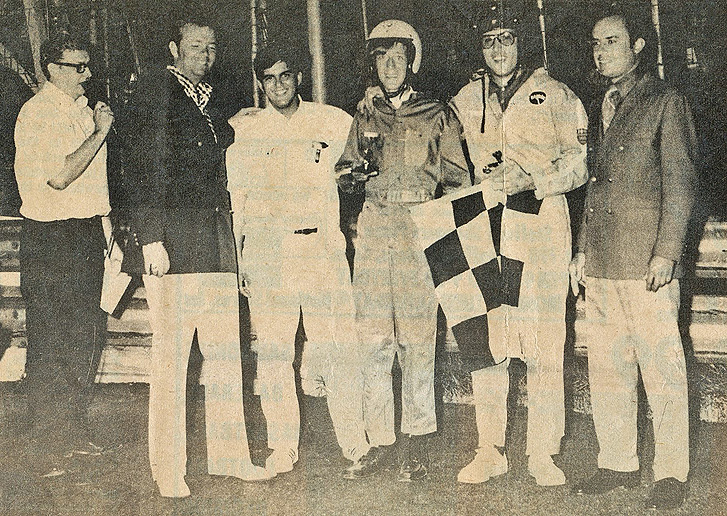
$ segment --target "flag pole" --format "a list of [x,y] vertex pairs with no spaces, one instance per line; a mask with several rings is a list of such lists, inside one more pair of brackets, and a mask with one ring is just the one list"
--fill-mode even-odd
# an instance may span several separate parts
[[656,32],[657,38],[657,68],[659,76],[662,80],[665,78],[662,43],[660,27],[659,10],[659,4],[658,0],[651,0],[651,10],[652,22]]
[[258,49],[257,24],[257,0],[250,0],[251,31],[251,58],[252,82],[253,104],[255,108],[260,107],[260,103],[258,85],[257,79],[253,65]]
[[543,0],[537,0],[537,4],[539,11],[539,21],[543,51],[543,64],[546,71],[548,70],[548,63],[546,41],[546,31],[544,11]]
[[307,0],[309,47],[312,59],[312,83],[313,89],[312,93],[314,102],[322,103],[326,103],[325,75],[324,71],[325,69],[322,36],[322,26],[320,4],[320,0]]
[[368,33],[367,11],[367,7],[366,0],[361,0],[363,28],[365,40],[368,36],[369,32]]

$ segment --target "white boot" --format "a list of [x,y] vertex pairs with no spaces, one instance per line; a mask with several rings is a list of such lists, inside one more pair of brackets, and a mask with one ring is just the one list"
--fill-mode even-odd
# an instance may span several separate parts
[[563,471],[554,464],[551,455],[530,455],[528,462],[528,470],[531,476],[535,477],[536,483],[540,486],[555,486],[564,485],[566,481]]
[[169,475],[164,478],[160,478],[156,480],[157,485],[161,496],[169,498],[185,498],[190,496],[190,491],[185,481],[183,476],[175,475]]
[[271,455],[267,458],[266,463],[265,470],[267,470],[272,478],[278,474],[286,473],[292,471],[294,465],[298,459],[298,454],[296,450],[289,449],[291,450],[274,450]]
[[474,459],[460,471],[457,477],[457,482],[472,484],[483,483],[494,477],[504,474],[508,471],[508,463],[506,455],[502,454],[494,447],[478,448],[476,452]]

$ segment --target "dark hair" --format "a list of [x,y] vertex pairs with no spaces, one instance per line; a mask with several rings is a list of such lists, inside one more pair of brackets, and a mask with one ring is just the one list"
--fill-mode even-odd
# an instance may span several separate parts
[[48,69],[48,65],[59,61],[62,57],[65,51],[74,51],[76,50],[89,51],[89,46],[86,42],[78,40],[68,32],[63,31],[55,34],[41,44],[40,51],[40,64],[43,72],[47,79],[51,79]]
[[201,14],[195,14],[180,18],[174,21],[173,25],[170,30],[168,41],[173,42],[179,47],[183,34],[183,28],[189,25],[200,27],[208,27],[216,32],[214,26],[208,18]]
[[600,21],[604,19],[614,17],[622,20],[628,33],[630,47],[639,39],[644,39],[645,45],[638,56],[640,69],[652,68],[656,65],[657,55],[657,36],[647,11],[643,5],[636,5],[632,2],[612,2],[609,5],[597,12],[591,25],[592,28]]
[[298,45],[293,43],[287,44],[282,41],[269,41],[266,45],[258,51],[254,61],[254,70],[258,79],[262,81],[265,70],[271,67],[280,61],[286,63],[290,70],[296,73],[301,72],[306,73],[309,67],[310,56],[306,50],[301,50]]
[[368,41],[367,46],[368,55],[369,53],[370,57],[377,48],[382,48],[387,51],[397,43],[402,43],[406,50],[408,63],[410,66],[414,62],[416,55],[416,49],[411,39],[405,38],[376,38]]
[[375,38],[367,41],[367,53],[366,57],[368,65],[369,75],[369,80],[372,85],[379,85],[378,71],[376,67],[376,59],[373,52],[378,48],[383,48],[386,52],[397,43],[402,43],[406,49],[407,63],[408,67],[405,82],[410,84],[413,79],[412,66],[415,59],[416,49],[411,39],[405,38]]

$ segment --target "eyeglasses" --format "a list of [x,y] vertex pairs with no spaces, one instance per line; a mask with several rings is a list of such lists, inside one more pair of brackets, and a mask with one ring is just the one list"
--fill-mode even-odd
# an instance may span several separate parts
[[496,35],[487,35],[483,36],[482,41],[482,46],[485,50],[493,47],[496,40],[500,42],[502,46],[509,46],[513,45],[516,37],[513,33],[508,31],[504,31]]
[[74,63],[58,62],[53,63],[62,66],[71,67],[75,68],[76,72],[80,74],[84,73],[89,67],[88,63]]

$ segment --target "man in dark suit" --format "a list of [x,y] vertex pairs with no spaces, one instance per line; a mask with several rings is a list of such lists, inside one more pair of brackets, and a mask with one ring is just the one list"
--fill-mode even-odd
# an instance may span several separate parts
[[0,65],[0,89],[3,93],[0,103],[0,215],[18,216],[21,201],[14,173],[14,160],[15,156],[14,131],[17,117],[22,105],[34,95],[32,91],[15,71]]
[[695,195],[696,177],[694,164],[695,134],[691,114],[684,96],[644,70],[651,41],[649,23],[622,9],[610,11],[599,17],[593,28],[593,55],[599,73],[609,81],[609,89],[596,102],[589,118],[589,167],[591,176],[587,193],[585,217],[579,233],[577,252],[571,264],[571,286],[577,294],[579,281],[585,283],[590,340],[588,344],[589,373],[594,423],[600,448],[597,473],[574,488],[577,494],[599,494],[621,486],[636,487],[640,480],[637,450],[637,380],[640,371],[653,417],[655,441],[654,475],[656,483],[646,507],[657,509],[678,507],[685,499],[689,460],[687,388],[685,359],[677,321],[685,237]]
[[215,31],[201,20],[186,20],[178,24],[168,46],[174,61],[161,78],[139,88],[137,98],[132,100],[123,132],[128,145],[126,174],[132,231],[143,253],[143,275],[153,332],[149,419],[149,450],[152,473],[163,497],[184,497],[190,494],[184,479],[186,468],[185,395],[187,367],[192,340],[196,332],[204,362],[206,426],[209,474],[234,476],[246,480],[264,480],[269,474],[251,464],[244,422],[239,339],[239,306],[235,256],[225,172],[225,151],[233,139],[232,129],[215,107],[215,91],[203,79],[214,63],[216,54]]

